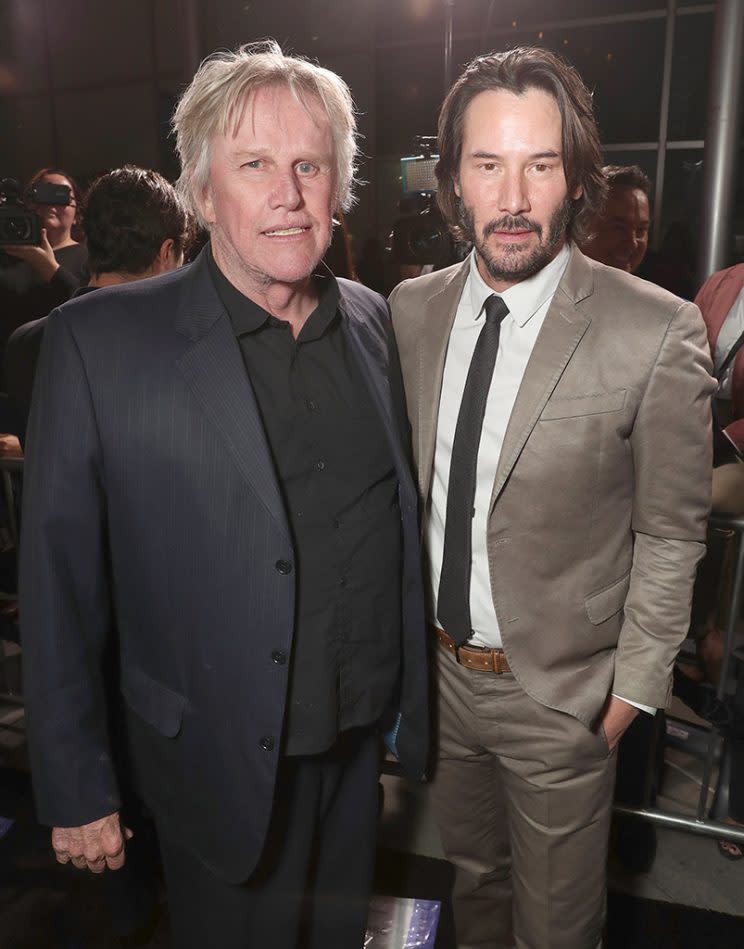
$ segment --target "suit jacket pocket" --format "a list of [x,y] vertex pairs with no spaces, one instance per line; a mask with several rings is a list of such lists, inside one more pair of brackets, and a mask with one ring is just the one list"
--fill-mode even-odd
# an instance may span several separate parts
[[619,411],[624,407],[627,390],[621,389],[610,392],[565,398],[559,398],[551,399],[545,406],[540,416],[540,420],[554,420],[575,417],[609,413]]
[[123,667],[121,678],[121,689],[127,705],[144,720],[165,737],[172,738],[177,736],[181,728],[183,713],[187,701],[184,697],[158,682],[136,667]]
[[625,575],[603,589],[591,595],[585,599],[585,610],[592,625],[599,625],[619,612],[624,606],[629,587],[630,577],[630,570]]

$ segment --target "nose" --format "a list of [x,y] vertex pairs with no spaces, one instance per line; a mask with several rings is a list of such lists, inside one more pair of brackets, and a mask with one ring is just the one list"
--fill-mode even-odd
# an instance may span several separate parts
[[302,202],[302,193],[294,169],[277,173],[270,196],[269,202],[272,209],[286,208],[292,210],[300,206]]
[[513,216],[529,212],[531,208],[524,176],[519,170],[509,171],[505,170],[500,182],[499,203],[499,209]]

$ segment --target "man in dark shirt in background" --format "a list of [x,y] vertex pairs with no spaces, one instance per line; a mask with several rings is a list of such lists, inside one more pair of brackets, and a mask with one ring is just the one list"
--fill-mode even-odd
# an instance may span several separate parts
[[408,430],[399,368],[385,301],[366,288],[316,271],[331,238],[333,212],[351,204],[356,145],[352,98],[339,76],[282,52],[272,41],[207,59],[180,101],[174,119],[184,196],[210,231],[211,241],[193,265],[162,277],[100,291],[54,312],[45,331],[28,435],[21,600],[30,744],[40,819],[51,826],[58,859],[97,871],[122,865],[128,833],[119,821],[119,797],[103,715],[98,659],[116,631],[129,751],[137,787],[155,818],[163,854],[174,947],[350,949],[362,945],[375,845],[379,730],[392,726],[403,769],[418,779],[427,753],[426,669],[415,491],[409,471]]

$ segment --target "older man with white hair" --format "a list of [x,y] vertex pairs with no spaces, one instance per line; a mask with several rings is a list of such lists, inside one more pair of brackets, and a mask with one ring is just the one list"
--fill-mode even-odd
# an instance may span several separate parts
[[182,164],[180,191],[212,237],[195,263],[172,274],[98,292],[55,311],[45,333],[29,429],[21,597],[30,745],[40,820],[50,825],[57,859],[98,872],[122,866],[128,832],[120,823],[117,766],[121,749],[110,747],[100,666],[104,652],[117,652],[128,742],[126,758],[160,834],[175,946],[352,948],[363,941],[375,843],[379,731],[391,724],[404,769],[420,778],[427,749],[425,660],[415,492],[409,471],[408,432],[399,367],[384,300],[358,284],[336,279],[318,266],[331,238],[333,211],[351,206],[356,149],[353,107],[348,88],[336,74],[284,53],[271,41],[207,59],[180,100],[173,122]]

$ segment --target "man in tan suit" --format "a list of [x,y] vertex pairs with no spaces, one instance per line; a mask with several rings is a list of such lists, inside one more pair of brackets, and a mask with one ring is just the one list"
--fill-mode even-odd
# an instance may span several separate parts
[[589,93],[574,70],[544,49],[520,49],[478,58],[466,69],[445,100],[439,120],[439,202],[454,233],[475,245],[465,263],[401,284],[390,297],[412,423],[430,588],[429,617],[436,635],[439,684],[439,754],[433,796],[445,852],[457,869],[455,909],[459,949],[593,949],[601,944],[605,899],[605,865],[617,742],[633,718],[667,705],[674,656],[687,631],[695,567],[703,552],[710,491],[710,365],[698,308],[630,275],[588,260],[574,245],[604,197],[600,149]]

